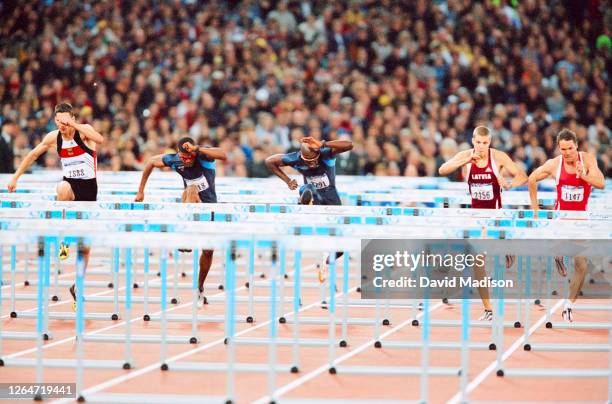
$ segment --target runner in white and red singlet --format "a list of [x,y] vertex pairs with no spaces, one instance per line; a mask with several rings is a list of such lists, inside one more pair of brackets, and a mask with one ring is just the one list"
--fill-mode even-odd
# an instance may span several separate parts
[[[502,190],[523,185],[526,181],[527,177],[523,170],[513,162],[507,154],[499,150],[491,148],[491,137],[490,130],[483,126],[479,126],[474,129],[472,138],[473,148],[462,151],[445,163],[439,169],[439,175],[448,175],[458,169],[465,167],[465,173],[471,197],[471,207],[477,209],[498,209],[502,207],[502,200],[501,196]],[[483,303],[484,312],[480,320],[492,321],[492,307],[490,302],[488,288],[479,288],[479,293]],[[474,273],[479,280],[487,275],[484,267],[474,267]],[[500,174],[503,168],[513,177],[512,181],[508,181]],[[514,260],[514,256],[506,256],[506,267],[510,267]]]
[[[60,158],[63,174],[63,180],[57,185],[57,201],[95,201],[97,197],[97,188],[96,175],[97,171],[96,152],[96,146],[102,144],[104,140],[103,136],[99,133],[89,124],[80,124],[76,122],[73,107],[67,103],[59,103],[54,110],[54,118],[58,129],[48,133],[36,147],[27,154],[14,174],[8,186],[9,192],[14,192],[18,179],[29,167],[35,161],[43,154],[52,149],[56,149]],[[69,251],[67,245],[61,243],[59,255],[61,259],[67,259]],[[90,247],[84,246],[83,251],[84,263],[86,268],[89,259]],[[72,309],[76,309],[76,299],[75,284],[69,289],[74,300]]]
[[[537,198],[537,182],[549,177],[554,177],[556,181],[556,188],[557,198],[554,210],[571,211],[586,211],[592,187],[603,189],[605,185],[605,177],[597,165],[596,157],[588,153],[578,151],[577,138],[575,133],[568,129],[563,129],[557,136],[557,144],[561,155],[547,161],[529,176],[529,190],[532,208],[536,216],[539,208]],[[584,282],[588,267],[587,258],[580,256],[574,256],[574,275],[570,283],[569,294],[565,302],[562,317],[568,322],[573,322],[573,304],[576,300]],[[567,271],[563,261],[563,257],[554,257],[557,269],[562,276],[567,276]]]

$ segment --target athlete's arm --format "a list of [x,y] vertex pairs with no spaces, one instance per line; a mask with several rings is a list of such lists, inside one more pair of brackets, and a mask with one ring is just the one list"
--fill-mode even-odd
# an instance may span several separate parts
[[223,161],[227,160],[227,156],[225,152],[221,148],[215,147],[200,147],[187,142],[183,147],[190,152],[195,153],[206,158],[216,160],[223,160]]
[[86,124],[80,124],[76,123],[73,127],[81,134],[83,134],[87,139],[91,140],[100,146],[104,141],[104,137],[94,129],[92,125]]
[[310,149],[315,151],[320,149],[326,147],[330,148],[334,154],[345,152],[353,149],[353,143],[348,140],[334,140],[326,142],[327,141],[319,141],[311,137],[305,137],[299,141],[308,145]]
[[584,168],[578,160],[576,169],[581,179],[587,182],[594,187],[600,189],[604,189],[605,185],[605,179],[603,174],[597,165],[596,158],[589,154],[583,152]]
[[329,147],[335,154],[344,152],[349,151],[353,149],[353,144],[351,141],[347,140],[334,140],[330,141],[325,141],[321,142],[321,147]]
[[71,115],[69,118],[62,122],[62,123],[75,129],[87,139],[92,141],[99,145],[104,142],[104,137],[94,129],[92,125],[86,124],[80,124],[76,122],[74,118]]
[[290,179],[287,174],[280,168],[285,165],[282,160],[284,155],[282,154],[276,154],[266,158],[265,163],[268,169],[286,183],[291,190],[296,189],[298,185],[296,180]]
[[155,167],[159,168],[163,168],[165,165],[163,161],[163,154],[153,156],[148,160],[143,172],[140,184],[135,200],[137,202],[142,202],[144,199],[144,190],[149,177]]
[[465,150],[460,152],[452,158],[440,166],[438,171],[441,176],[445,176],[448,175],[472,161],[474,152],[472,148],[469,150]]
[[51,148],[56,147],[57,143],[57,131],[53,131],[46,134],[41,143],[40,143],[25,156],[18,168],[14,174],[7,188],[8,188],[9,192],[14,192],[16,188],[16,184],[18,179],[30,166],[30,165]]
[[203,156],[209,159],[220,160],[224,161],[227,160],[227,156],[225,152],[220,148],[216,147],[212,147],[208,148],[207,148],[202,147],[198,148],[199,155]]
[[528,178],[528,185],[529,193],[531,204],[532,210],[537,211],[539,207],[537,200],[537,183],[542,180],[548,177],[553,175],[556,161],[554,159],[550,159],[531,173]]
[[528,178],[525,172],[505,153],[499,150],[495,150],[495,154],[499,159],[501,168],[505,168],[513,177],[512,181],[508,184],[504,182],[502,186],[506,189],[524,185]]

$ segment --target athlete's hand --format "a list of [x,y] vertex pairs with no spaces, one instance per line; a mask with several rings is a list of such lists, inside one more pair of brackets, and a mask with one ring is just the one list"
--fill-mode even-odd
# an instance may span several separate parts
[[60,120],[59,118],[58,121],[58,122],[63,125],[74,128],[77,123],[72,115],[67,116],[69,117]]
[[300,138],[300,142],[305,144],[309,146],[312,150],[318,150],[321,148],[322,144],[323,143],[311,137],[306,137],[301,139]]
[[13,177],[7,186],[9,192],[15,192],[16,189],[17,179],[14,178]]
[[469,164],[470,163],[474,164],[476,161],[477,160],[475,154],[474,149],[471,149],[471,153],[470,153],[463,159],[462,164],[463,165]]
[[582,178],[586,175],[586,171],[581,161],[577,161],[576,164],[576,178]]
[[135,198],[135,202],[142,202],[144,199],[144,192],[138,191]]
[[498,182],[501,188],[505,190],[512,188],[512,181],[509,180],[502,177],[498,177]]
[[192,153],[197,152],[199,151],[199,147],[188,142],[184,144],[184,148],[188,151]]
[[297,189],[298,185],[297,181],[295,179],[291,179],[287,184],[290,190],[293,190]]

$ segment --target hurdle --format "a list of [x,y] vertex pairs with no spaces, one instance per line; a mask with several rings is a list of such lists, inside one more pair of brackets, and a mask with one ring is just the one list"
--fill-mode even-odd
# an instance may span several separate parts
[[[489,223],[488,224],[494,224],[503,225],[503,222],[502,224],[500,220],[499,223]],[[430,218],[429,220],[428,218],[429,222],[431,222]],[[484,223],[482,223],[479,223],[479,225],[480,225]],[[253,215],[256,216],[258,215]],[[408,223],[410,222],[405,222]],[[487,224],[487,223],[485,223],[484,224],[486,224]],[[387,224],[389,224],[388,222]]]

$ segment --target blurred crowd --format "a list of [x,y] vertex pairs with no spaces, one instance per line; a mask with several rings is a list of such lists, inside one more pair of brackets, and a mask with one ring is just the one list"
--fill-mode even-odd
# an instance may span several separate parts
[[[337,174],[435,176],[441,163],[470,146],[471,132],[477,124],[491,127],[494,147],[507,152],[529,172],[556,153],[555,135],[564,126],[577,133],[581,149],[597,154],[599,166],[611,177],[610,122],[610,96],[612,8],[608,0],[409,0],[296,1],[248,0],[244,1],[152,0],[116,1],[70,0],[56,2],[48,0],[28,2],[4,1],[0,5],[0,88],[2,137],[15,160],[0,155],[0,172],[13,169],[46,132],[55,129],[51,113],[58,102],[69,101],[77,108],[79,121],[91,123],[107,140],[98,152],[98,167],[113,170],[141,170],[148,157],[171,150],[181,136],[191,135],[199,144],[223,147],[229,158],[217,167],[219,175],[262,177],[270,175],[263,162],[268,155],[296,150],[303,135],[327,140],[351,139],[355,149],[338,157]],[[59,168],[57,154],[49,151],[36,162],[38,167]]]

